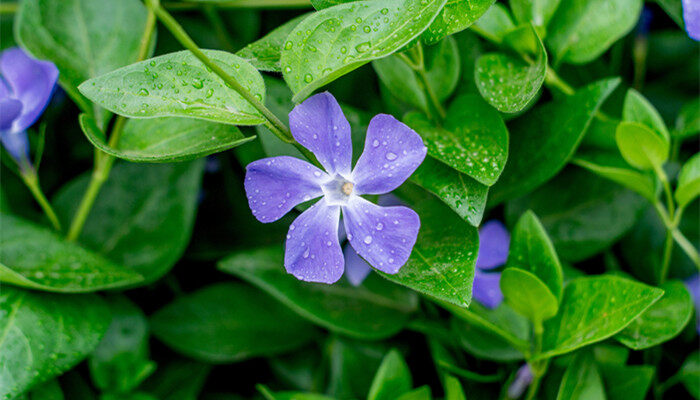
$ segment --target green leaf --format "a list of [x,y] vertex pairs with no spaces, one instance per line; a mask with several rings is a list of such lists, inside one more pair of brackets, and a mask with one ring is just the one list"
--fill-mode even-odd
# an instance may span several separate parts
[[[79,242],[121,265],[134,269],[144,277],[146,282],[151,282],[165,274],[181,256],[190,239],[204,166],[204,159],[187,163],[152,165],[125,163],[117,163],[102,188],[89,215],[79,238]],[[55,209],[62,220],[67,221],[74,213],[89,181],[89,174],[85,174],[72,181],[60,190],[55,199]]]
[[678,184],[674,194],[676,200],[679,204],[679,207],[684,207],[700,195],[700,153],[696,153],[682,167],[678,177]]
[[116,264],[73,243],[66,241],[53,231],[5,213],[0,215],[0,224],[3,228],[0,232],[0,282],[7,283],[28,288],[56,292],[89,292],[132,285],[140,282],[144,279],[139,273]]
[[304,14],[294,18],[279,26],[260,39],[247,45],[235,54],[245,60],[258,70],[272,72],[282,72],[280,64],[280,58],[285,39],[302,20],[309,16],[309,14]]
[[293,101],[297,103],[309,96],[314,90],[373,60],[385,57],[401,49],[428,28],[447,0],[388,0],[380,2],[370,1],[359,1],[340,5],[317,12],[304,19],[289,35],[282,51],[281,62],[284,79],[294,94]]
[[546,358],[570,352],[587,345],[604,340],[618,333],[662,297],[664,291],[640,283],[615,276],[602,276],[578,278],[570,282],[565,289],[558,314],[544,323],[543,351],[537,358]]
[[85,112],[92,111],[101,126],[106,120],[104,113],[96,105],[92,105],[77,89],[82,82],[101,75],[138,60],[141,37],[146,27],[147,11],[142,2],[137,0],[27,0],[20,3],[15,26],[16,37],[23,48],[37,58],[52,61],[59,69],[59,82],[64,89]]
[[[430,109],[429,100],[426,96],[425,90],[415,71],[397,54],[371,62],[373,67],[382,83],[394,97],[427,113]],[[438,99],[442,101],[449,97],[457,86],[460,74],[460,63],[459,52],[456,42],[453,38],[447,38],[434,46],[425,48],[425,59],[427,80]]]
[[81,127],[85,135],[94,146],[106,153],[116,157],[136,162],[171,162],[188,161],[233,148],[253,140],[255,136],[245,137],[237,127],[233,126],[186,118],[174,118],[170,117],[147,119],[129,119],[126,124],[116,148],[110,147],[105,139],[104,133],[100,130],[94,120],[86,114],[81,114],[79,118]]
[[445,392],[445,400],[467,400],[464,391],[460,382],[458,379],[450,375],[446,375],[444,384]]
[[597,82],[578,90],[574,95],[539,106],[510,124],[510,145],[508,162],[498,182],[492,188],[489,195],[491,204],[496,205],[505,200],[512,199],[527,193],[554,177],[565,165],[569,158],[573,155],[593,117],[605,100],[619,84],[620,80],[616,78]]
[[338,5],[355,1],[357,0],[311,0],[311,3],[313,7],[317,10],[321,10],[327,8]]
[[421,37],[426,44],[431,44],[436,43],[445,37],[461,31],[469,27],[481,17],[494,4],[495,0],[449,0]]
[[88,355],[97,345],[108,326],[110,321],[109,310],[101,299],[94,295],[60,295],[21,290],[10,286],[4,286],[0,294],[0,332],[4,332],[0,339],[0,384],[0,398],[11,399],[35,385],[49,380],[72,368]]
[[420,215],[421,228],[409,259],[397,274],[391,275],[380,272],[383,277],[429,296],[461,306],[468,306],[471,301],[474,271],[478,250],[478,234],[476,228],[459,219],[451,210],[437,200],[414,187],[407,187],[398,194]]
[[646,365],[636,365],[632,366],[603,364],[599,363],[598,367],[603,379],[608,400],[644,400],[651,385],[655,372],[655,367]]
[[684,105],[677,117],[673,134],[674,137],[686,138],[700,133],[700,98],[697,98]]
[[561,300],[563,280],[562,268],[555,249],[545,229],[538,218],[532,211],[527,210],[519,219],[512,232],[512,236],[507,264],[508,267],[513,267],[532,272],[537,277],[548,287],[555,299]]
[[[579,168],[572,167],[564,170],[551,181],[527,195],[506,204],[506,220],[513,223],[524,211],[531,210],[537,214],[553,245],[561,259],[573,262],[586,259],[610,247],[632,228],[643,210],[648,204],[639,196],[617,184],[591,174]],[[575,181],[576,190],[570,189]]]
[[514,29],[515,25],[507,8],[502,3],[494,3],[487,11],[471,28],[480,35],[495,43],[501,43],[506,33]]
[[109,306],[112,316],[112,321],[105,335],[88,360],[88,364],[92,380],[101,391],[125,393],[133,390],[156,369],[155,363],[149,360],[148,351],[149,327],[145,316],[141,310],[127,298],[122,296],[111,296],[109,300]]
[[412,386],[412,379],[409,369],[400,353],[396,350],[391,350],[384,358],[377,372],[371,385],[367,399],[370,400],[392,400],[396,399],[403,394],[410,391]]
[[428,156],[410,178],[413,183],[415,183],[436,196],[467,222],[474,226],[479,226],[485,210],[488,191],[488,187],[478,182],[472,178]]
[[700,352],[696,351],[687,357],[680,371],[679,370],[681,381],[685,387],[696,399],[700,398]]
[[525,23],[532,22],[533,25],[537,27],[546,27],[558,7],[561,0],[509,0],[509,4],[516,20],[520,23]]
[[606,396],[601,376],[591,354],[585,350],[577,354],[567,368],[560,385],[557,400],[605,400]]
[[558,307],[558,300],[547,286],[537,276],[526,270],[515,268],[506,268],[502,273],[500,280],[500,287],[503,293],[505,302],[514,310],[535,323],[540,323],[552,317],[557,313]]
[[644,174],[632,169],[628,168],[626,162],[619,155],[606,152],[591,151],[587,151],[582,153],[578,153],[576,158],[572,159],[572,163],[588,170],[602,177],[610,180],[628,188],[638,193],[651,202],[655,202],[657,195],[657,186],[655,178],[648,174]]
[[[258,356],[267,356],[285,352],[302,346],[314,338],[316,332],[313,327],[263,292],[249,286],[238,283],[221,283],[209,286],[177,299],[156,312],[151,318],[151,324],[154,335],[176,351],[199,360],[214,363],[230,363]],[[283,333],[279,328],[284,326]]]
[[[378,342],[355,341],[337,336],[333,336],[326,346],[329,363],[328,379],[329,385],[326,393],[336,398],[365,398],[374,376],[387,350],[384,343]],[[308,359],[308,355],[303,358]]]
[[159,365],[156,371],[141,387],[141,389],[151,394],[156,398],[160,400],[196,400],[200,398],[199,394],[211,369],[211,366],[193,361],[177,359],[164,365]]
[[396,400],[432,400],[432,396],[430,388],[428,385],[425,385],[413,390],[403,394],[403,395],[399,396]]
[[261,393],[266,400],[335,400],[332,398],[324,395],[313,393],[307,393],[291,391],[275,392],[271,392],[268,388],[263,385],[257,385],[257,388]]
[[340,282],[332,285],[302,282],[285,272],[283,265],[283,253],[280,247],[271,247],[235,253],[220,262],[218,266],[222,271],[233,274],[265,291],[303,317],[332,331],[363,339],[378,339],[392,336],[402,329],[408,321],[410,314],[417,308],[417,299],[414,294],[371,275],[365,281],[361,287],[353,287],[347,282]]
[[663,297],[642,314],[623,330],[615,336],[616,340],[635,350],[646,349],[663,343],[677,336],[688,323],[693,313],[694,308],[692,298],[681,281],[670,281],[660,286],[665,292]]
[[649,170],[661,168],[662,164],[669,158],[669,141],[664,139],[662,136],[646,126],[636,122],[623,122],[618,125],[616,132],[616,141],[621,154],[626,161],[634,167],[644,170]]
[[584,64],[597,58],[615,42],[629,32],[636,24],[642,8],[643,0],[561,0],[559,5],[548,27],[547,43],[557,63],[566,62],[577,64]]
[[507,113],[514,113],[523,110],[537,95],[544,81],[547,67],[547,55],[543,44],[532,26],[527,25],[507,35],[513,34],[518,36],[529,35],[534,35],[536,42],[537,50],[533,61],[526,61],[519,55],[499,52],[482,55],[476,62],[475,79],[478,90],[487,102],[500,111]]
[[640,123],[654,130],[667,140],[671,138],[666,126],[661,116],[651,103],[638,92],[634,89],[629,89],[625,98],[623,107],[622,116],[623,121]]
[[[78,87],[81,93],[97,104],[115,113],[134,118],[146,118],[167,116],[196,118],[222,123],[240,125],[257,125],[265,121],[257,110],[217,75],[208,70],[190,51],[186,50],[160,56],[124,67],[84,82]],[[227,72],[260,101],[264,103],[265,89],[263,79],[259,72],[245,60],[235,55],[223,51],[213,50],[204,50],[205,54]]]
[[419,133],[427,146],[429,155],[448,166],[473,178],[484,185],[491,186],[497,181],[505,165],[508,154],[508,132],[498,112],[491,107],[478,95],[468,94],[459,97],[453,101],[447,111],[447,117],[443,127],[436,127],[424,115],[416,113],[407,114],[404,118],[404,122]]
[[28,400],[64,400],[65,398],[57,379],[54,379],[42,384],[38,385],[34,387],[24,396],[17,399]]

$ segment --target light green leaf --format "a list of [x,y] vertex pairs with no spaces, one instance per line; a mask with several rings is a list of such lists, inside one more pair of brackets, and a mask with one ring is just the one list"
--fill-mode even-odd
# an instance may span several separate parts
[[500,111],[507,113],[514,113],[523,110],[535,97],[539,91],[544,81],[547,67],[547,55],[543,45],[532,26],[528,25],[513,31],[514,35],[534,35],[536,39],[537,49],[533,62],[524,61],[520,55],[499,52],[485,54],[477,60],[475,71],[475,79],[478,90],[487,102]]
[[634,167],[644,170],[649,170],[661,168],[662,164],[669,158],[669,141],[664,139],[661,135],[645,125],[635,122],[621,122],[618,126],[616,132],[616,141],[621,154],[626,161]]
[[500,287],[503,293],[505,302],[517,312],[536,323],[540,323],[552,317],[557,313],[558,307],[558,300],[551,291],[537,276],[526,270],[515,268],[507,268],[501,273],[500,283]]
[[475,32],[493,42],[497,43],[501,43],[506,33],[514,29],[515,25],[507,8],[501,3],[495,3],[485,13],[471,28]]
[[[217,75],[209,70],[190,51],[186,50],[160,56],[124,67],[84,82],[79,87],[81,93],[97,104],[115,113],[134,118],[146,118],[170,116],[195,118],[234,125],[257,125],[265,121],[257,110]],[[213,50],[204,50],[205,54],[215,62],[259,100],[264,103],[265,89],[263,79],[259,72],[245,60],[235,55],[223,51]]]
[[[121,265],[134,269],[144,277],[146,282],[151,282],[165,274],[181,256],[190,239],[204,166],[204,159],[186,163],[153,165],[126,163],[117,163],[102,188],[89,215],[79,238],[79,242]],[[59,191],[54,202],[57,214],[67,221],[74,213],[89,181],[89,174],[85,174],[70,182]]]
[[561,0],[559,5],[548,27],[547,43],[557,63],[566,62],[577,64],[584,64],[597,58],[615,42],[629,32],[636,24],[642,8],[643,0]]
[[34,224],[11,215],[2,213],[0,219],[0,282],[7,283],[28,288],[54,292],[89,292],[132,285],[142,281],[144,277],[132,269],[123,267],[85,249],[74,243],[68,242],[52,230]]
[[22,47],[38,58],[52,61],[59,68],[59,83],[73,99],[85,112],[92,111],[101,126],[105,123],[105,115],[96,105],[92,105],[77,89],[82,82],[114,70],[137,60],[141,38],[146,26],[147,10],[140,0],[26,0],[21,2],[16,19],[15,35]]
[[396,400],[432,400],[432,396],[430,388],[428,385],[425,385],[413,390],[403,394],[403,395],[399,396]]
[[516,20],[520,23],[526,23],[530,22],[537,27],[546,27],[558,7],[561,0],[509,0],[509,4]]
[[587,345],[604,340],[618,333],[663,296],[663,290],[615,276],[602,276],[578,278],[570,282],[564,291],[558,314],[544,323],[543,351],[537,358],[546,358],[570,352]]
[[110,319],[109,310],[101,299],[94,295],[84,295],[52,294],[21,290],[10,286],[3,286],[0,296],[0,332],[4,332],[0,339],[0,398],[11,399],[36,385],[51,379],[74,367],[93,350],[108,327]]
[[508,132],[499,113],[487,104],[480,96],[470,94],[459,97],[453,101],[447,111],[447,117],[443,127],[434,126],[423,114],[412,113],[405,116],[404,122],[419,133],[427,146],[429,155],[448,166],[473,178],[484,185],[491,186],[497,181],[505,165],[508,154]]
[[458,379],[450,375],[446,375],[444,383],[445,393],[445,400],[467,400],[464,391],[460,382]]
[[681,281],[670,281],[660,286],[665,292],[663,297],[642,314],[623,330],[615,336],[616,340],[635,350],[650,348],[670,340],[679,334],[688,323],[693,313],[694,308],[692,298]]
[[573,95],[538,107],[512,122],[509,127],[511,139],[508,162],[498,182],[490,189],[489,200],[492,205],[526,194],[555,176],[566,164],[569,158],[573,155],[593,117],[605,100],[619,84],[620,79],[606,79],[580,89]]
[[666,126],[661,116],[651,103],[638,92],[634,89],[628,89],[624,102],[622,114],[622,121],[635,122],[645,125],[654,130],[667,140],[671,138]]
[[360,287],[353,287],[347,282],[339,282],[332,285],[302,282],[285,272],[283,264],[283,253],[280,247],[272,247],[238,252],[221,261],[218,266],[222,271],[233,274],[260,288],[284,304],[303,317],[330,330],[354,337],[368,339],[379,339],[393,335],[402,329],[408,321],[410,314],[417,308],[417,299],[413,293],[391,284],[371,274]]
[[266,35],[256,41],[249,44],[245,47],[237,52],[236,55],[249,62],[252,66],[261,71],[276,72],[282,72],[280,64],[280,59],[282,48],[287,37],[298,24],[310,14],[304,14],[290,20],[274,29]]
[[176,118],[170,117],[147,119],[129,119],[126,124],[116,148],[109,147],[105,139],[104,134],[97,126],[94,120],[86,114],[82,114],[79,119],[84,134],[93,145],[104,152],[123,159],[136,162],[176,162],[187,161],[224,151],[243,144],[255,139],[255,135],[247,137],[235,126],[187,118]]
[[316,89],[373,60],[385,57],[401,49],[428,28],[447,0],[388,0],[380,2],[370,1],[358,1],[340,5],[314,13],[302,21],[289,35],[282,51],[281,64],[284,78],[294,94],[293,101],[299,102],[307,97]]
[[[151,324],[154,335],[173,349],[188,356],[211,363],[226,363],[239,361],[252,357],[282,353],[302,346],[314,338],[315,332],[313,327],[263,292],[249,286],[238,283],[218,283],[177,299],[156,312],[151,318]],[[284,331],[284,340],[280,340],[280,326]]]
[[427,31],[422,34],[421,39],[427,44],[432,44],[436,43],[445,37],[461,31],[467,28],[479,19],[494,4],[495,0],[448,0],[444,7],[429,27]]
[[602,379],[594,360],[591,354],[586,351],[580,351],[574,358],[567,368],[560,385],[557,400],[606,400],[606,396]]
[[674,195],[680,207],[684,207],[700,195],[700,153],[696,153],[682,167],[678,177],[678,184]]
[[648,174],[644,174],[632,169],[628,168],[624,160],[618,155],[606,152],[598,151],[584,151],[586,152],[576,154],[576,158],[572,159],[572,163],[588,170],[593,173],[617,183],[640,194],[646,199],[652,202],[656,201],[657,193],[657,186],[655,178]]
[[403,394],[410,391],[412,386],[412,379],[408,367],[400,353],[396,350],[391,350],[384,358],[377,372],[371,385],[367,399],[370,400],[392,400],[396,399]]

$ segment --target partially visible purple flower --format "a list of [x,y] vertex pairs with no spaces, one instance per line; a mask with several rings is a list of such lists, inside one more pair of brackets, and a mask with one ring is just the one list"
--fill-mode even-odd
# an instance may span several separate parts
[[696,331],[700,334],[700,275],[696,274],[684,282],[687,288],[690,293],[694,303],[696,314]]
[[683,17],[685,25],[686,30],[689,36],[696,41],[700,41],[700,0],[682,0],[682,5]]
[[276,221],[300,203],[319,197],[319,201],[305,211],[290,225],[287,237],[284,265],[287,271],[302,281],[334,283],[343,275],[346,261],[337,236],[341,209],[349,243],[362,258],[375,268],[390,274],[396,273],[407,260],[415,243],[420,225],[419,216],[408,207],[382,207],[364,199],[359,195],[388,193],[403,183],[424,160],[427,150],[419,135],[413,130],[390,115],[380,114],[372,119],[368,127],[364,150],[355,167],[351,169],[352,148],[350,126],[335,98],[326,92],[311,97],[295,107],[289,115],[291,132],[295,139],[314,154],[325,171],[297,158],[282,156],[258,160],[247,165],[245,188],[253,215],[263,223]]
[[58,70],[54,64],[50,62],[33,59],[20,48],[15,47],[3,51],[0,55],[0,72],[2,76],[0,80],[0,140],[7,151],[16,160],[28,160],[29,148],[26,131],[40,116],[51,98],[58,76]]
[[512,382],[507,391],[508,398],[515,399],[520,398],[531,383],[533,379],[532,372],[528,364],[523,364],[516,373],[515,379]]
[[477,258],[473,289],[473,298],[483,305],[488,308],[496,308],[503,300],[503,295],[499,287],[501,272],[487,272],[504,264],[507,260],[510,241],[510,236],[507,230],[503,224],[496,220],[492,220],[485,223],[479,231],[479,238],[480,244]]

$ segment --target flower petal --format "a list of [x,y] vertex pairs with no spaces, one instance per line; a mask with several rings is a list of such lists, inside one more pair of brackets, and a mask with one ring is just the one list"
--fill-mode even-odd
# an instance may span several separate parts
[[351,245],[346,244],[344,248],[345,264],[345,274],[349,282],[354,286],[359,286],[366,278],[371,271],[371,268],[367,262],[360,257]]
[[355,189],[358,194],[381,194],[390,192],[402,184],[418,167],[424,160],[427,150],[421,138],[415,131],[392,116],[385,114],[378,114],[370,122],[368,127],[364,150],[355,167],[352,178],[355,184]]
[[500,272],[495,273],[491,272],[483,272],[476,268],[473,286],[473,298],[484,306],[491,309],[495,308],[503,302],[503,295],[499,285],[501,274]]
[[287,156],[281,156],[258,160],[251,163],[246,167],[245,188],[250,207],[254,216],[263,223],[273,222],[282,217],[294,207],[299,204],[322,195],[321,183],[325,180],[329,179],[326,173],[306,162],[296,158]]
[[508,255],[510,240],[510,236],[504,225],[499,220],[492,220],[485,223],[479,231],[479,238],[480,244],[476,266],[478,269],[491,269],[497,267],[506,263]]
[[0,70],[4,78],[11,88],[15,97],[23,104],[22,114],[15,120],[12,130],[17,131],[24,130],[32,125],[39,117],[48,103],[53,92],[58,76],[58,70],[53,63],[34,59],[30,57],[20,48],[11,48],[4,51],[0,57]]
[[696,0],[682,0],[682,8],[686,31],[690,37],[697,41],[700,40],[700,3]]
[[373,267],[389,274],[397,273],[408,259],[415,243],[420,226],[419,216],[411,209],[403,206],[391,207],[382,207],[374,204],[358,196],[353,196],[343,210],[344,222],[349,242],[359,255],[367,261]]
[[511,383],[508,389],[507,393],[509,398],[516,399],[520,398],[524,393],[531,383],[534,377],[530,368],[528,364],[523,364],[519,369],[516,374],[515,378]]
[[350,126],[335,98],[328,91],[311,97],[295,107],[289,114],[290,129],[295,139],[314,154],[322,165],[331,176],[338,174],[348,178],[351,170],[352,146]]
[[4,131],[10,129],[14,121],[20,114],[22,110],[22,103],[17,100],[10,98],[0,99],[0,131]]
[[342,276],[344,268],[344,259],[338,238],[338,228],[340,212],[339,206],[329,205],[322,199],[304,212],[291,224],[288,232],[285,253],[285,267],[288,272],[300,280],[311,282],[334,283]]
[[16,160],[19,160],[24,158],[29,159],[29,145],[28,136],[26,131],[17,131],[9,130],[0,132],[0,140],[8,153]]

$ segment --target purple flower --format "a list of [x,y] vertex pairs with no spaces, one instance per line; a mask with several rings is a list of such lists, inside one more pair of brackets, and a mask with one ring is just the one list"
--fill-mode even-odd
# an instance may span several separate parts
[[528,364],[523,364],[519,369],[516,374],[515,378],[510,385],[507,392],[508,397],[512,399],[516,399],[522,396],[522,395],[531,383],[533,379],[532,372]]
[[496,220],[491,220],[483,225],[479,232],[480,245],[477,260],[473,288],[473,297],[480,303],[489,308],[494,308],[501,304],[503,300],[503,295],[499,285],[501,272],[487,272],[504,264],[507,260],[510,241],[510,236],[504,225],[500,222]]
[[389,115],[380,114],[371,119],[367,132],[364,151],[353,170],[351,166],[352,148],[350,126],[334,96],[326,92],[311,97],[294,108],[289,115],[291,132],[296,140],[314,154],[325,171],[297,158],[285,156],[257,160],[247,166],[245,185],[250,207],[255,217],[263,223],[274,222],[301,203],[318,197],[322,198],[304,212],[290,225],[287,236],[284,265],[287,271],[303,281],[334,283],[343,275],[345,260],[338,237],[338,229],[341,210],[348,241],[358,254],[373,267],[390,274],[396,273],[407,260],[415,243],[420,224],[419,216],[408,207],[382,207],[366,200],[360,195],[389,193],[403,183],[423,161],[427,150],[418,134],[410,128]]
[[28,159],[29,147],[26,131],[40,116],[51,98],[58,76],[58,70],[53,63],[34,59],[27,55],[22,49],[16,47],[5,50],[0,56],[0,72],[3,76],[0,80],[0,139],[8,152],[15,160]]
[[689,36],[690,37],[695,40],[700,40],[700,0],[682,0],[682,5],[683,17],[685,25],[686,30]]
[[694,303],[696,314],[696,331],[700,334],[700,275],[696,274],[684,282],[687,288],[690,293]]

